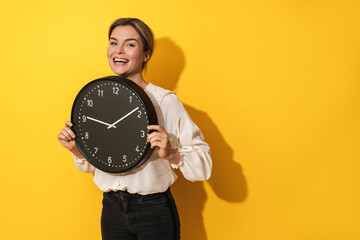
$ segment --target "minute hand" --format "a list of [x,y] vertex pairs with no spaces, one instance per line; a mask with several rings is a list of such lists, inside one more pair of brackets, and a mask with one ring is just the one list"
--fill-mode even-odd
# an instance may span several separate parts
[[108,129],[115,126],[115,125],[130,115],[134,112],[140,108],[138,107],[134,109],[118,120],[109,126],[108,125]]

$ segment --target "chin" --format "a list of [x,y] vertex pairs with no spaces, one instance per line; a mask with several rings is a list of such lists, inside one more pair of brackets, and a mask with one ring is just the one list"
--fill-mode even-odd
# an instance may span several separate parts
[[121,77],[126,78],[128,77],[128,75],[123,73],[116,73],[115,71],[115,74]]
[[125,77],[129,74],[126,74],[126,72],[115,69],[112,69],[113,72],[117,75],[124,77]]

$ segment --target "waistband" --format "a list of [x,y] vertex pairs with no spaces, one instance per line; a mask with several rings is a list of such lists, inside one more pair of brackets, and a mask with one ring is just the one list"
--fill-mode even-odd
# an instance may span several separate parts
[[144,195],[136,193],[130,193],[126,191],[121,190],[105,192],[103,193],[104,197],[105,195],[110,196],[119,196],[136,197],[142,197],[151,196],[162,195],[166,195],[171,194],[170,189],[169,187],[165,192],[164,192],[149,194]]

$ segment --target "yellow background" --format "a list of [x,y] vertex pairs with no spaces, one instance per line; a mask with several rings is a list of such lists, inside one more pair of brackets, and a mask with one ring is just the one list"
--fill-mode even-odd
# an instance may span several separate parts
[[0,239],[100,239],[101,193],[92,181],[92,175],[82,173],[76,170],[69,152],[62,148],[55,137],[69,118],[73,100],[83,85],[93,79],[112,74],[106,59],[108,25],[118,17],[138,17],[150,25],[155,33],[158,44],[145,76],[147,80],[176,92],[195,122],[201,127],[213,153],[213,174],[210,181],[191,183],[181,179],[172,187],[181,216],[183,239],[210,240],[228,239],[259,240],[351,240],[360,239],[360,93],[360,1],[291,0],[157,1],[137,1],[10,1],[0,0],[0,46],[1,160]]

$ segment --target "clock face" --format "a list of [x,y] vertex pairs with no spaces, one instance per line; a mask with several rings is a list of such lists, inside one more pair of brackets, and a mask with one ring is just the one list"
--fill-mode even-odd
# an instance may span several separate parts
[[152,150],[147,142],[147,137],[150,133],[146,126],[153,125],[158,125],[157,120],[156,113],[151,101],[145,92],[136,84],[129,80],[115,76],[112,76],[92,81],[88,84],[80,91],[75,100],[73,106],[71,119],[73,124],[73,130],[76,135],[75,141],[79,149],[85,158],[95,167],[106,172],[117,173],[128,171],[142,164],[150,157]]

